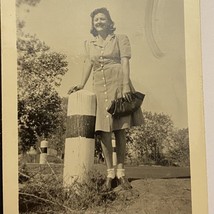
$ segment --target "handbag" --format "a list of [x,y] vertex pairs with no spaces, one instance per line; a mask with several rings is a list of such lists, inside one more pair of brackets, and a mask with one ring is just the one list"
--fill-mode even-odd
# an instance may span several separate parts
[[111,117],[117,118],[129,115],[133,113],[139,109],[143,102],[145,96],[146,95],[136,91],[131,93],[132,99],[131,103],[130,101],[129,103],[124,97],[118,98],[112,101],[110,106],[107,108],[107,112],[111,114],[113,116]]

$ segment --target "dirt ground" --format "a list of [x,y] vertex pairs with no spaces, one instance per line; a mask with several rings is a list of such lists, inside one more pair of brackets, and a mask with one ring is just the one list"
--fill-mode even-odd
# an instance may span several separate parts
[[114,202],[110,207],[100,208],[102,207],[91,209],[86,211],[85,214],[138,214],[191,214],[191,198],[190,179],[141,179],[139,180],[135,180],[131,182],[133,189],[132,191],[123,191],[119,189],[115,189],[117,190],[121,198],[122,202],[124,198],[124,203]]

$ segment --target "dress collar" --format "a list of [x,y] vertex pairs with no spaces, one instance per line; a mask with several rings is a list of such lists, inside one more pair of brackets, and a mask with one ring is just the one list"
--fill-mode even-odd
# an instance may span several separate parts
[[107,44],[111,39],[115,37],[115,34],[111,33],[113,34],[108,34],[108,35],[105,40],[103,44],[100,44],[99,41],[98,36],[92,38],[91,41],[94,45],[101,46],[103,47],[107,45]]

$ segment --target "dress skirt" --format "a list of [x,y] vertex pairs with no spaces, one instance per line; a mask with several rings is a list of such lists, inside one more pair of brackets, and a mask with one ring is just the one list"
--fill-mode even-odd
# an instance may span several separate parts
[[[111,101],[122,96],[123,86],[123,76],[122,67],[120,63],[111,63],[104,66],[94,69],[93,74],[93,86],[95,94],[96,94],[97,102],[96,122],[95,131],[100,131],[109,132],[117,130],[129,128],[135,125],[141,125],[143,122],[143,118],[141,109],[137,110],[136,112],[131,115],[123,117],[117,118],[112,118],[111,114],[107,112],[108,107],[111,105]],[[130,86],[132,90],[134,90],[131,83],[130,81]]]

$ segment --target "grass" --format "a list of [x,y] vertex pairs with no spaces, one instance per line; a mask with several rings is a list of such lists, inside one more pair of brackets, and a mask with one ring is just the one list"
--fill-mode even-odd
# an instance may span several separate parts
[[[104,187],[105,177],[105,167],[102,165],[96,165],[96,168],[88,174],[87,179],[80,183],[76,181],[68,188],[64,189],[62,175],[63,165],[55,164],[46,165],[32,164],[28,164],[20,167],[20,177],[24,178],[20,183],[19,198],[20,214],[37,214],[41,213],[74,214],[99,214],[103,213],[114,214],[130,214],[134,213],[145,214],[191,214],[191,189],[188,169],[176,167],[172,168],[168,167],[149,167],[145,166],[139,167],[127,167],[128,178],[132,178],[132,183],[133,189],[130,191],[125,191],[118,187],[111,192],[106,191]],[[155,179],[151,179],[152,174]]]
[[106,208],[110,206],[113,202],[124,203],[130,200],[130,196],[121,197],[121,194],[115,191],[107,191],[104,184],[105,182],[105,176],[98,171],[94,170],[89,172],[86,179],[82,182],[74,181],[69,187],[63,188],[63,181],[62,174],[56,174],[52,168],[51,171],[52,173],[47,174],[47,171],[44,171],[41,167],[37,168],[35,167],[30,173],[26,167],[27,166],[23,166],[23,169],[20,175],[22,176],[26,175],[25,179],[20,182],[19,199],[19,208],[20,214],[29,213],[76,213],[83,213],[87,210],[99,207]]

